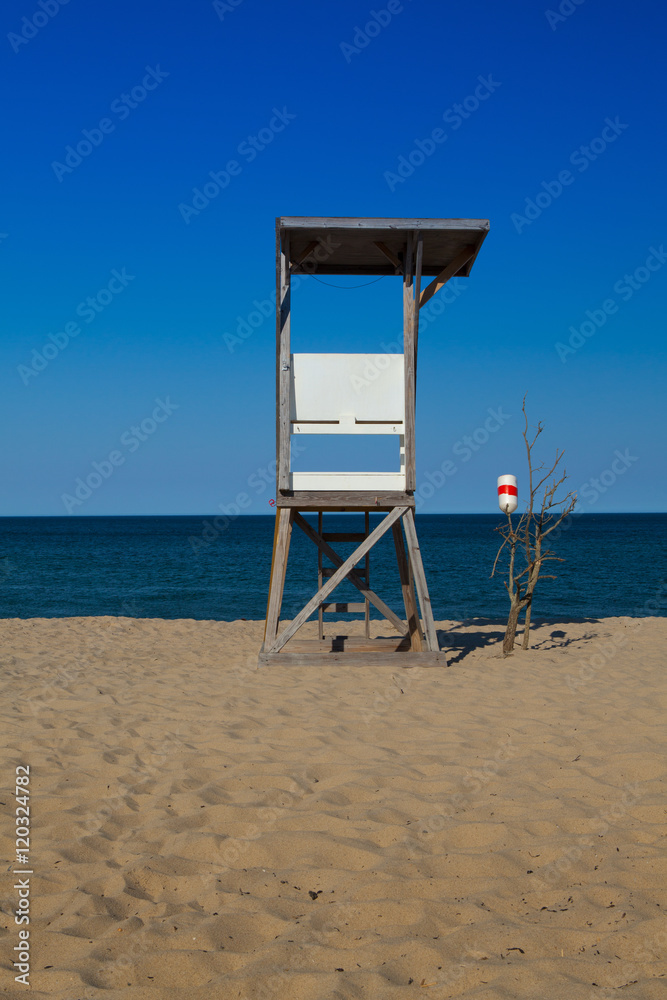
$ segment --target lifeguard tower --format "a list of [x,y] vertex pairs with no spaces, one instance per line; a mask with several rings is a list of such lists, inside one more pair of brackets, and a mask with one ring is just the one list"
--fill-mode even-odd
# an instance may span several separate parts
[[[415,526],[415,403],[419,311],[453,276],[468,276],[490,225],[488,220],[283,217],[276,220],[277,338],[277,483],[275,532],[264,641],[259,657],[260,663],[323,664],[344,658],[349,664],[447,665],[446,654],[440,651]],[[403,354],[292,353],[290,344],[291,276],[297,274],[379,276],[402,276],[403,291]],[[366,472],[317,472],[291,470],[291,437],[302,434],[367,434],[371,449],[374,435],[396,435],[400,441],[398,471]],[[278,630],[292,528],[296,523],[318,549],[318,590],[290,624]],[[392,530],[406,618],[403,622],[370,587],[368,555],[378,540]],[[365,636],[324,636],[323,614],[364,612]],[[324,532],[323,519],[328,512],[357,512],[364,515],[364,532]],[[374,605],[397,632],[396,636],[370,639],[369,605]],[[361,603],[330,603],[329,596],[346,579],[364,596]],[[301,639],[295,634],[315,611],[319,620],[318,639]],[[338,555],[330,542],[357,543],[349,556]],[[371,532],[369,514],[377,511],[386,514]],[[317,514],[317,530],[302,514]],[[434,279],[422,290],[423,277]]]

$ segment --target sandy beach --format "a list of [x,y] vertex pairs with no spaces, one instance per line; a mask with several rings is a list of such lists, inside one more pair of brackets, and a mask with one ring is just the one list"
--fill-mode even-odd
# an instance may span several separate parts
[[501,658],[501,626],[487,621],[437,623],[452,662],[445,668],[356,668],[335,661],[330,667],[255,668],[263,623],[72,618],[0,621],[0,679],[4,736],[0,996],[24,998],[29,990],[13,978],[19,926],[15,925],[15,767],[30,767],[30,996],[57,1000],[131,997],[142,1000],[411,998],[650,1000],[667,996],[667,805],[664,789],[667,621],[654,618],[537,624],[530,650]]

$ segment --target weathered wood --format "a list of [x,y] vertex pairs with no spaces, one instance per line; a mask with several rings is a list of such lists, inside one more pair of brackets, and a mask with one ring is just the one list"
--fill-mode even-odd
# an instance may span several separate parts
[[410,644],[408,636],[380,637],[371,640],[363,636],[331,635],[322,640],[295,637],[284,647],[284,652],[339,651],[349,650],[353,652],[410,651]]
[[[336,566],[323,566],[322,571],[323,577],[327,578],[333,575],[338,567]],[[361,568],[357,567],[355,570],[356,575],[362,579],[367,582],[366,576],[366,572],[365,568]]]
[[274,524],[274,535],[272,551],[272,555],[267,602],[267,609],[264,628],[264,641],[266,641],[267,629],[267,625],[269,617],[270,598],[272,591],[273,579],[276,560],[276,551],[279,531],[278,530],[281,518],[279,511],[277,509]]
[[418,343],[419,321],[419,308],[418,304],[420,300],[423,257],[423,232],[417,231],[414,237],[416,244],[415,279],[415,284],[413,314],[414,363],[415,375],[415,407],[416,405],[416,389],[418,370]]
[[320,532],[320,536],[326,541],[347,542],[359,542],[363,541],[367,534],[362,532]]
[[[370,602],[402,632],[405,625],[369,587],[369,553],[377,538],[392,526],[406,611],[411,658],[429,656],[442,663],[414,522],[416,475],[415,444],[415,407],[420,308],[455,274],[468,275],[489,229],[488,220],[281,217],[276,220],[277,373],[276,378],[277,514],[265,633],[265,655],[277,657],[271,662],[286,662],[281,656],[297,656],[291,637],[317,607],[321,636],[323,611],[357,608],[364,611],[366,636],[370,631]],[[290,274],[307,270],[324,274],[403,275],[405,421],[401,429],[402,473],[363,478],[351,476],[336,483],[325,474],[308,480],[306,473],[290,474],[290,399],[293,380],[290,334]],[[319,533],[304,524],[318,538],[318,592],[279,636],[280,613],[292,525],[302,510],[319,512]],[[362,542],[358,532],[331,532],[329,541],[348,541],[359,546],[346,560],[329,547],[322,528],[322,510],[365,512],[366,532]],[[346,576],[363,595],[364,604],[329,602],[325,599]],[[369,534],[369,512],[387,514],[381,525]],[[329,548],[333,568],[322,565],[324,547]],[[377,654],[364,648],[365,655],[355,652],[362,664]],[[434,276],[434,280],[422,291],[422,276]],[[405,517],[406,548],[398,517]],[[340,651],[332,647],[327,662]]]
[[[322,550],[318,548],[317,554],[318,560],[318,591],[323,583],[323,567]],[[318,636],[321,641],[323,638],[323,617],[324,607],[321,603],[318,609]],[[323,533],[323,510],[318,511],[318,533],[321,537]]]
[[421,309],[430,299],[435,294],[443,287],[446,282],[458,272],[475,253],[476,247],[469,245],[463,249],[451,263],[447,265],[421,293],[419,300],[419,308]]
[[290,388],[291,342],[290,332],[291,320],[291,283],[289,265],[290,243],[289,234],[285,234],[279,243],[277,316],[277,491],[289,489],[290,457]]
[[281,608],[294,513],[291,509],[277,509],[276,515],[277,520],[266,621],[265,628],[265,641],[267,648],[275,641]]
[[408,507],[397,507],[387,515],[368,537],[355,550],[311,599],[297,615],[294,619],[278,636],[270,647],[270,652],[279,652],[317,607],[339,584],[347,576],[349,572],[373,545],[390,529],[391,525],[408,511]]
[[356,669],[374,668],[399,669],[409,669],[417,667],[447,667],[447,659],[444,652],[385,651],[381,652],[317,651],[310,653],[294,653],[283,651],[275,653],[262,650],[257,660],[260,666],[285,667],[326,667],[335,663]]
[[307,245],[302,252],[297,255],[291,262],[291,264],[300,265],[320,244],[318,240],[312,240]]
[[350,217],[279,217],[278,221],[281,228],[292,229],[380,229],[404,231],[409,230],[437,231],[445,229],[452,230],[489,230],[489,221],[482,219],[449,219]]
[[[368,639],[370,636],[370,602],[366,598],[364,607],[365,617],[365,634]],[[370,551],[366,553],[365,562],[365,581],[367,586],[370,586]],[[364,515],[365,536],[367,537],[370,532],[370,527],[369,512],[366,511]]]
[[408,548],[408,552],[416,589],[419,600],[426,639],[427,649],[432,652],[438,651],[439,647],[427,585],[417,537],[413,511],[409,508],[403,520]]
[[[392,610],[368,585],[357,572],[354,570],[348,573],[347,578],[383,615],[399,632],[403,632],[406,628],[405,624]],[[299,513],[295,511],[294,518],[295,522],[313,542],[336,566],[340,567],[343,563],[342,558],[323,539]]]
[[403,265],[399,257],[382,242],[380,241],[374,241],[374,244],[394,266],[396,270],[396,274],[403,274]]
[[323,603],[319,606],[323,612],[330,613],[356,613],[365,612],[367,605],[367,601],[362,602]]
[[329,511],[336,510],[375,510],[380,512],[384,509],[392,509],[397,506],[414,506],[414,497],[405,492],[391,492],[379,493],[324,491],[320,492],[306,491],[298,491],[283,494],[276,498],[277,506],[294,507],[298,509],[325,508]]
[[421,628],[411,573],[405,550],[401,525],[397,522],[392,527],[403,597],[412,649],[419,651],[423,648]]
[[413,234],[409,232],[405,254],[405,266],[403,282],[403,319],[405,430],[404,438],[406,490],[414,491],[416,483],[415,442],[415,377],[414,354],[414,323],[413,268]]
[[[301,255],[313,241],[319,241],[326,253],[309,257],[312,265],[308,270],[321,274],[395,275],[397,271],[395,261],[388,258],[375,244],[381,243],[400,262],[408,233],[418,231],[424,235],[424,250],[423,275],[437,276],[469,242],[475,244],[475,254],[463,266],[461,274],[468,275],[489,228],[488,220],[371,219],[300,218],[286,217],[278,220],[282,232],[291,234],[293,240],[292,255]],[[304,265],[295,264],[292,269],[295,273],[304,270]]]

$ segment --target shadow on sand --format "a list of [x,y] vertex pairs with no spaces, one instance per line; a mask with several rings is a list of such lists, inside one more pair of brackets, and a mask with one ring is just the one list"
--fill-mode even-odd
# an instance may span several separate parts
[[[438,629],[437,634],[440,647],[447,652],[449,664],[454,665],[460,663],[470,654],[481,649],[497,646],[497,655],[502,655],[502,642],[505,632],[506,620],[500,619],[475,618],[466,620],[447,629]],[[594,632],[587,630],[582,636],[568,636],[561,626],[571,624],[597,624],[601,620],[596,618],[572,618],[567,622],[544,619],[538,619],[532,623],[529,650],[549,650],[584,645],[596,637]],[[523,625],[519,623],[514,651],[523,652],[521,646]],[[461,631],[476,626],[497,626],[493,630],[483,631]]]

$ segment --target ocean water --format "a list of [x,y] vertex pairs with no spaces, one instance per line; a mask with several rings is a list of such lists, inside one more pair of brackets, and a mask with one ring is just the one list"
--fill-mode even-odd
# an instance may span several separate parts
[[[227,620],[264,619],[273,540],[274,516],[243,516],[216,530],[212,516],[0,518],[0,617],[115,616]],[[538,581],[533,602],[533,616],[560,619],[667,614],[667,514],[585,514],[571,519],[552,547],[566,562],[550,564],[558,579]],[[417,530],[436,619],[501,618],[507,614],[508,602],[501,575],[489,578],[499,539],[493,529],[503,521],[500,515],[417,515]],[[282,616],[295,615],[317,589],[317,555],[315,547],[296,526],[293,532]],[[370,553],[370,586],[401,614],[402,602],[391,532]],[[332,514],[325,517],[325,531],[356,531],[363,527],[363,515]],[[347,583],[336,591],[336,600],[359,599],[358,592]],[[341,555],[351,551],[351,546],[338,545]]]

